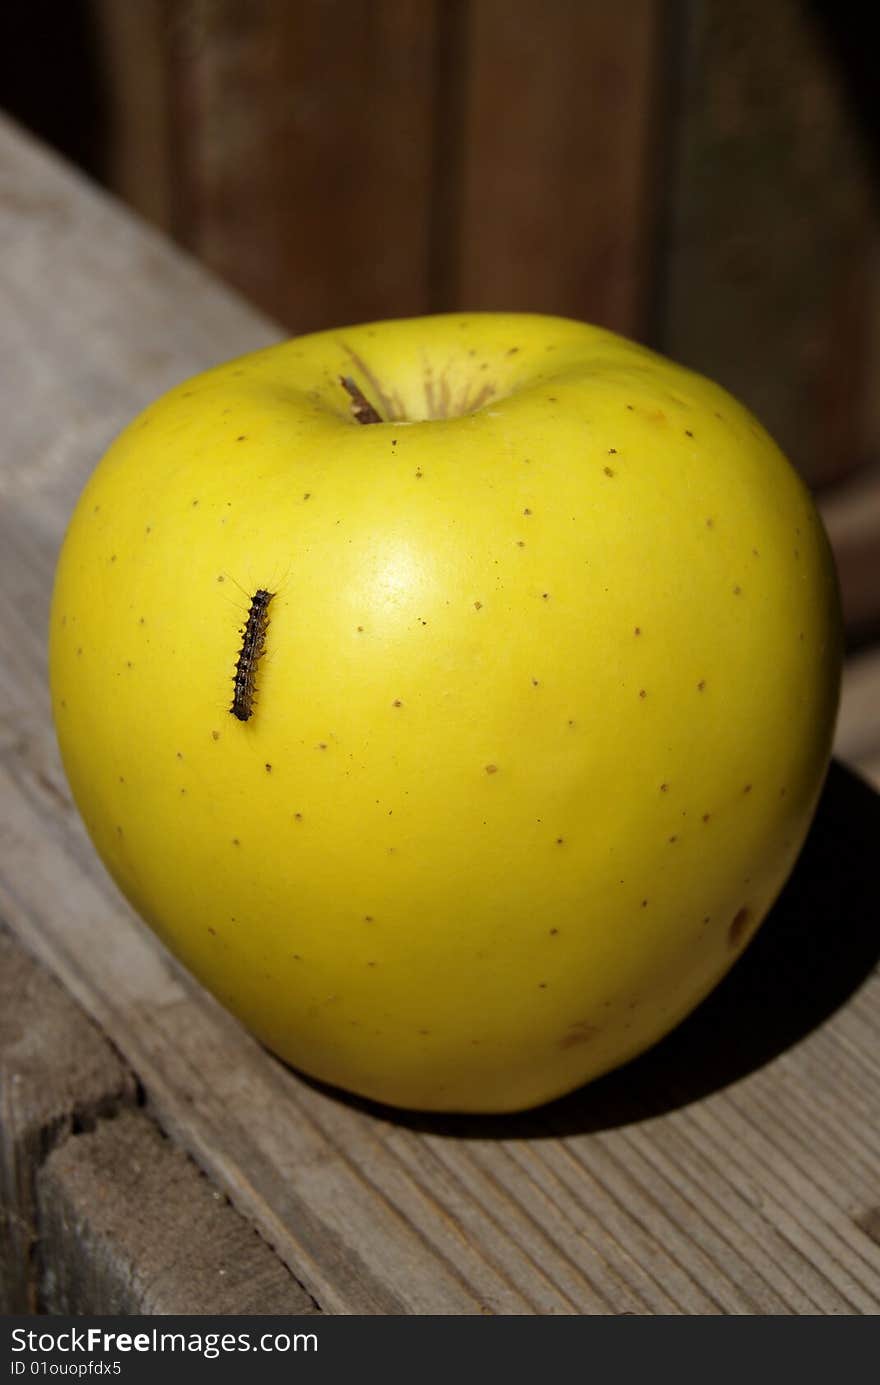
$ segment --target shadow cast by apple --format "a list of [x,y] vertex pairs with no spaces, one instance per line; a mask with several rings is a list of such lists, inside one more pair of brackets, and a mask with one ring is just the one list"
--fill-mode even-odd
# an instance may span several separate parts
[[521,1115],[478,1117],[409,1113],[352,1098],[326,1087],[328,1093],[394,1123],[438,1135],[473,1138],[535,1138],[593,1132],[630,1124],[682,1107],[746,1076],[795,1044],[829,1018],[861,984],[880,959],[880,878],[876,869],[880,840],[880,795],[846,767],[833,762],[809,837],[789,882],[745,954],[707,1000],[669,1036],[637,1060],[563,1098]]

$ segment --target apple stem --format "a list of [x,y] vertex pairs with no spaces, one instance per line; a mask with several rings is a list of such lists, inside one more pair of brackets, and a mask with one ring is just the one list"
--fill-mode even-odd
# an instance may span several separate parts
[[380,415],[367,399],[352,377],[348,376],[339,376],[340,383],[349,395],[352,401],[352,413],[359,424],[370,424],[379,423],[383,421]]

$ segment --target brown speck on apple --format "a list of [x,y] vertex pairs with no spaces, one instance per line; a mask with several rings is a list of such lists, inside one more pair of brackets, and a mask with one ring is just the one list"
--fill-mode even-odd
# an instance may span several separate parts
[[558,1047],[565,1049],[587,1042],[600,1032],[599,1027],[586,1021],[580,1021],[571,1025],[566,1033],[558,1042]]
[[747,930],[751,916],[748,907],[744,906],[739,909],[731,922],[728,931],[728,939],[730,946],[735,947],[741,943]]
[[498,772],[498,766],[494,764],[487,764],[485,767],[486,774],[492,775]]

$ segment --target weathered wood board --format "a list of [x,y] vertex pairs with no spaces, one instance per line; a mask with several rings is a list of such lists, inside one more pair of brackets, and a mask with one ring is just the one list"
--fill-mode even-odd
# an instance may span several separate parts
[[[322,1310],[347,1314],[873,1314],[880,1308],[880,1245],[877,1238],[880,1086],[876,847],[880,799],[842,766],[834,767],[813,836],[790,886],[741,963],[697,1014],[647,1057],[560,1103],[520,1118],[407,1118],[322,1091],[273,1059],[175,964],[119,897],[94,855],[68,795],[49,720],[44,645],[51,576],[64,524],[80,486],[112,433],[162,387],[210,363],[274,338],[276,329],[17,132],[0,126],[0,285],[4,413],[0,514],[0,914],[103,1032],[146,1096],[147,1112],[246,1218]],[[39,1196],[63,1184],[73,1205],[75,1175],[61,1150],[39,1175]],[[118,1129],[129,1138],[137,1112]]]
[[256,1232],[139,1107],[138,1083],[102,1034],[54,980],[4,930],[0,933],[0,1313],[151,1314],[209,1313],[306,1314],[314,1311],[312,1301]]

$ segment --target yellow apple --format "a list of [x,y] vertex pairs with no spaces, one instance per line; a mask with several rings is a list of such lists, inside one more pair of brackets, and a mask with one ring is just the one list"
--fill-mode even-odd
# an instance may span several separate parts
[[760,425],[723,389],[614,334],[561,318],[470,313],[364,325],[306,336],[223,365],[173,389],[128,426],[95,470],[74,513],[58,565],[51,620],[51,677],[56,728],[69,781],[96,848],[119,887],[174,953],[275,1052],[308,1074],[372,1098],[409,1108],[489,1112],[529,1108],[615,1067],[659,1039],[705,996],[741,952],[784,883],[806,834],[827,767],[839,685],[841,625],[832,557],[808,491]]

